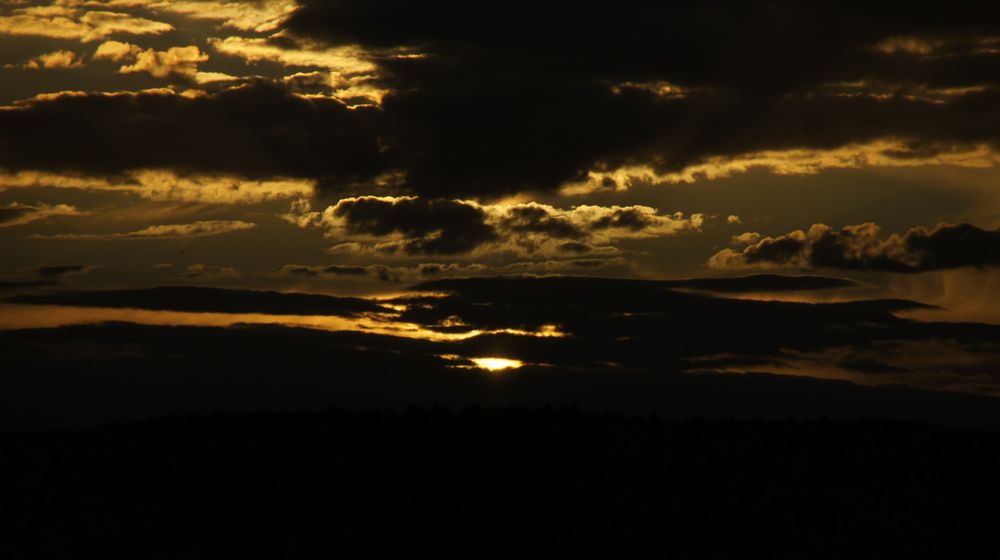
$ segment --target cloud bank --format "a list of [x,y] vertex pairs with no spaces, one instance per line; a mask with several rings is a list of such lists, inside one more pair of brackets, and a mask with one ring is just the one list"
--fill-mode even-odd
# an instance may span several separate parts
[[807,231],[797,230],[785,235],[760,238],[759,234],[746,233],[736,237],[733,241],[748,243],[742,250],[724,249],[710,258],[709,266],[718,269],[765,267],[805,267],[911,273],[966,267],[980,268],[1000,265],[1000,230],[985,230],[969,224],[939,224],[933,228],[915,227],[901,235],[893,234],[884,239],[880,237],[880,227],[873,223],[846,226],[838,231],[823,224],[815,224]]

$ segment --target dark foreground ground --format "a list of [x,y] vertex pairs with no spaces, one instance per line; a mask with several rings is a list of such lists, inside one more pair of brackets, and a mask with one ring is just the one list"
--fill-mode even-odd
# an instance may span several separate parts
[[374,557],[385,551],[404,551],[407,556],[487,556],[495,552],[563,557],[583,551],[613,557],[744,557],[756,551],[772,558],[901,558],[919,554],[954,558],[993,548],[1000,515],[1000,435],[895,421],[662,421],[654,417],[585,414],[576,409],[529,408],[413,409],[401,412],[326,411],[168,417],[78,431],[1,433],[3,558],[281,558]]

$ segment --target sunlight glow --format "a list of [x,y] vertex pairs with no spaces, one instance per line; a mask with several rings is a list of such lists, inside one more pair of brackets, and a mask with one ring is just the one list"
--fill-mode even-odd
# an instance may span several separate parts
[[519,360],[508,359],[504,358],[496,358],[486,357],[484,358],[472,358],[471,361],[475,363],[478,367],[491,371],[495,371],[507,369],[514,369],[523,366],[523,362]]

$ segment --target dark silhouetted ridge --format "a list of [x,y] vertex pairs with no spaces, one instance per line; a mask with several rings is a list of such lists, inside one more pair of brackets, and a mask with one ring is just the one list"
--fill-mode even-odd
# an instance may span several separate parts
[[409,409],[402,413],[329,411],[170,417],[79,432],[0,434],[6,537],[0,547],[6,558],[149,557],[165,558],[224,557],[311,558],[343,555],[361,545],[370,555],[395,550],[471,555],[529,550],[554,554],[584,551],[624,555],[653,552],[669,557],[737,557],[756,552],[772,558],[899,558],[919,553],[963,557],[984,544],[998,522],[996,473],[1000,467],[1000,436],[891,421],[867,420],[852,423],[771,421],[665,422],[653,417],[583,414],[577,409],[531,408]]

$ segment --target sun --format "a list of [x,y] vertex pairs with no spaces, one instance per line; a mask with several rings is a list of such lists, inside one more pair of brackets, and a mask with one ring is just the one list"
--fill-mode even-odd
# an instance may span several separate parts
[[475,363],[478,367],[491,371],[495,371],[507,369],[514,369],[523,366],[523,361],[503,358],[483,357],[485,358],[472,358],[471,361]]

